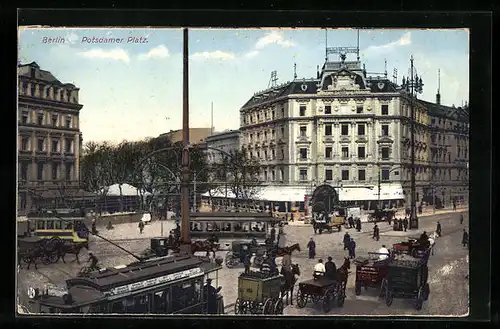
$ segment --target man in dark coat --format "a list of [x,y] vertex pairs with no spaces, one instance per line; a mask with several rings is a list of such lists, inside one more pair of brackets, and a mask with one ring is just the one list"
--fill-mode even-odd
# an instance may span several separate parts
[[373,229],[373,234],[372,238],[375,239],[377,240],[375,241],[379,241],[379,229],[377,224],[376,223]]
[[407,218],[406,216],[403,220],[403,227],[405,232],[407,231],[408,225],[409,223]]
[[332,259],[332,257],[328,257],[328,260],[325,264],[325,276],[330,279],[336,279],[336,273],[337,271],[336,266]]
[[349,251],[349,258],[353,259],[353,258],[357,257],[355,256],[355,252],[356,244],[353,238],[351,238],[351,242],[350,240],[348,251]]
[[215,288],[211,285],[212,279],[208,278],[207,283],[204,288],[205,299],[207,302],[207,313],[210,314],[217,314],[217,289]]
[[460,214],[460,224],[463,224],[464,218],[463,214]]
[[245,269],[244,273],[246,274],[250,272],[250,264],[251,266],[250,256],[248,252],[246,252],[243,257],[243,264]]
[[437,222],[436,233],[437,233],[440,238],[441,236],[441,225],[439,221]]
[[348,232],[346,232],[343,239],[344,246],[344,250],[347,250],[348,248],[348,246],[350,242],[351,237],[350,236]]
[[469,236],[466,230],[464,229],[463,228],[463,233],[462,244],[464,247],[468,246]]
[[270,232],[270,238],[274,244],[274,242],[276,237],[276,230],[274,226],[275,225],[273,225]]
[[361,222],[360,218],[356,218],[356,229],[359,233],[361,230]]
[[314,259],[314,258],[316,254],[315,249],[316,251],[316,245],[314,240],[312,239],[314,238],[310,238],[310,240],[307,245],[307,247],[309,251],[309,259]]
[[403,231],[403,223],[402,219],[398,219],[398,229],[399,231]]
[[348,220],[349,228],[353,228],[354,226],[354,220],[351,214],[348,218]]
[[97,270],[100,268],[96,265],[98,264],[98,260],[96,256],[91,252],[89,252],[89,257],[88,262],[90,262],[90,264],[89,268],[92,270]]

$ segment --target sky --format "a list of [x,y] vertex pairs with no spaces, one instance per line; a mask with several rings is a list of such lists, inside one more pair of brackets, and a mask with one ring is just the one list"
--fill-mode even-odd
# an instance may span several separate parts
[[[24,63],[37,62],[41,69],[49,71],[63,83],[72,83],[80,88],[79,101],[83,106],[80,115],[80,127],[85,141],[105,141],[139,140],[182,128],[183,29],[120,28],[114,29],[20,28],[18,47],[19,62]],[[297,78],[315,78],[317,65],[322,66],[325,60],[325,47],[350,46],[357,47],[357,30],[347,29],[294,29],[189,29],[189,106],[191,127],[211,127],[210,109],[213,101],[214,125],[216,131],[239,128],[239,110],[253,94],[268,87],[272,70],[277,71],[278,84],[293,80],[295,62]],[[360,33],[360,58],[368,73],[383,75],[386,61],[388,74],[392,81],[393,70],[397,68],[398,82],[409,74],[410,58],[413,54],[415,68],[425,84],[420,99],[434,102],[438,86],[438,68],[440,72],[441,104],[460,106],[469,99],[469,35],[467,30],[444,30],[362,29]],[[121,43],[102,43],[102,38],[123,38]],[[337,60],[334,55],[330,55],[330,60]],[[356,59],[354,54],[347,59]]]

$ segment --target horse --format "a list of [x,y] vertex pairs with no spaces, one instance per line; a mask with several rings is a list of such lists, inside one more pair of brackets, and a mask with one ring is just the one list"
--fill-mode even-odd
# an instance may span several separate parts
[[199,252],[202,251],[206,252],[206,256],[209,257],[209,253],[212,252],[215,259],[218,244],[210,240],[205,240],[201,241],[199,240],[197,241],[193,241],[191,244],[191,253],[194,254],[195,252]]
[[285,267],[282,267],[280,274],[284,276],[284,280],[281,285],[281,298],[286,297],[286,303],[288,306],[288,301],[290,297],[290,305],[293,305],[293,290],[298,278],[295,276],[300,276],[300,269],[298,264],[291,264],[291,270],[285,270]]
[[65,261],[65,255],[68,254],[74,254],[76,258],[77,264],[80,264],[79,257],[78,257],[81,250],[84,248],[89,251],[88,243],[77,243],[67,244],[63,242],[57,245],[57,257],[58,255],[57,261],[62,258],[63,263],[67,263]]
[[342,266],[337,269],[337,277],[338,281],[342,283],[342,289],[346,289],[345,288],[347,284],[348,277],[350,266],[351,263],[349,258],[348,257],[344,257],[344,262]]
[[280,257],[286,254],[290,254],[294,251],[301,251],[300,245],[297,243],[283,248],[277,248],[277,252],[276,253],[277,257]]

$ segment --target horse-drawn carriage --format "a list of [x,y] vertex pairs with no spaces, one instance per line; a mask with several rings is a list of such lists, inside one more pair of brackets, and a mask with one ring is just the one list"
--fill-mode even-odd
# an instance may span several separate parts
[[334,228],[339,232],[341,231],[341,227],[345,224],[345,217],[339,216],[330,216],[324,213],[325,214],[320,214],[315,216],[312,221],[313,228],[315,233],[322,234],[323,231],[328,231],[328,233],[332,233]]
[[251,272],[247,273],[242,273],[238,279],[238,297],[235,303],[235,314],[283,314],[283,301],[281,295],[281,289],[283,278],[281,275],[272,275],[262,272]]
[[54,263],[58,260],[59,256],[57,246],[62,242],[59,238],[55,237],[51,239],[45,239],[37,237],[26,237],[18,239],[18,266],[23,261],[28,264],[28,270],[32,262],[37,268],[36,261],[38,259],[40,259],[44,265]]
[[143,258],[160,257],[167,256],[169,250],[178,251],[180,246],[179,243],[171,242],[170,243],[169,238],[163,237],[154,237],[156,238],[151,238],[150,243],[150,248],[145,250],[141,255]]
[[258,267],[263,264],[265,255],[267,250],[268,250],[269,246],[265,244],[260,244],[250,241],[243,241],[233,241],[231,246],[231,250],[226,253],[225,259],[225,263],[228,268],[232,268],[243,262],[245,253],[248,253],[250,257],[255,256],[253,260],[254,265]]
[[396,210],[392,209],[383,209],[385,210],[380,209],[376,209],[368,214],[368,222],[372,222],[377,223],[377,222],[386,221],[390,222],[391,221],[395,218]]
[[388,265],[390,261],[389,257],[384,258],[380,253],[369,253],[367,258],[363,257],[357,257],[354,261],[356,268],[355,295],[361,295],[361,288],[364,287],[366,291],[368,287],[374,287],[379,288],[383,280],[387,277],[388,269]]
[[428,241],[423,243],[416,238],[408,238],[408,241],[404,241],[394,244],[392,248],[394,254],[398,255],[402,254],[406,254],[418,258],[420,258],[426,255],[426,253],[430,248],[432,244]]
[[428,280],[428,276],[427,257],[417,258],[406,256],[396,256],[396,258],[389,263],[387,278],[383,279],[381,290],[381,297],[385,297],[386,306],[391,306],[394,298],[410,298],[415,299],[415,307],[418,311],[423,307],[423,301],[427,301],[430,291]]

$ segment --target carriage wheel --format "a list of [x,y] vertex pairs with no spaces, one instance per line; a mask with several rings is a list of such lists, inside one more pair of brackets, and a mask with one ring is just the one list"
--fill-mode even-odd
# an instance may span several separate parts
[[423,305],[424,296],[425,294],[424,289],[425,288],[421,287],[418,292],[415,305],[416,310],[421,310]]
[[380,293],[379,294],[379,298],[381,298],[385,297],[386,291],[387,280],[384,278],[381,283]]
[[360,281],[356,281],[355,286],[355,295],[358,296],[361,294],[361,283]]
[[241,302],[239,298],[237,298],[235,302],[234,308],[234,312],[237,316],[237,314],[241,314],[242,312],[242,306]]
[[283,313],[284,308],[282,299],[277,299],[277,300],[274,305],[274,314],[278,314],[282,315]]
[[331,310],[332,294],[329,289],[325,292],[325,293],[322,299],[323,302],[322,307],[324,312],[327,313]]
[[336,295],[337,301],[337,305],[338,307],[342,307],[344,304],[346,295],[345,294],[345,287],[343,283],[340,283],[338,287]]
[[273,310],[273,303],[272,299],[268,298],[267,298],[264,303],[263,307],[262,308],[262,314],[272,314]]
[[385,301],[387,306],[391,306],[393,301],[393,295],[391,291],[387,288],[386,290],[385,297]]
[[49,260],[51,264],[56,263],[58,260],[58,254],[57,252],[53,252],[48,256],[49,258]]
[[312,295],[311,298],[311,299],[314,304],[318,304],[322,299],[320,296],[316,295]]
[[428,283],[427,282],[424,286],[424,296],[423,296],[425,301],[427,301],[430,293],[430,288]]
[[255,256],[253,262],[254,266],[259,267],[263,264],[264,260],[264,258],[260,256]]
[[306,306],[307,302],[307,296],[304,294],[299,290],[296,297],[296,302],[298,307],[300,308],[304,308]]

